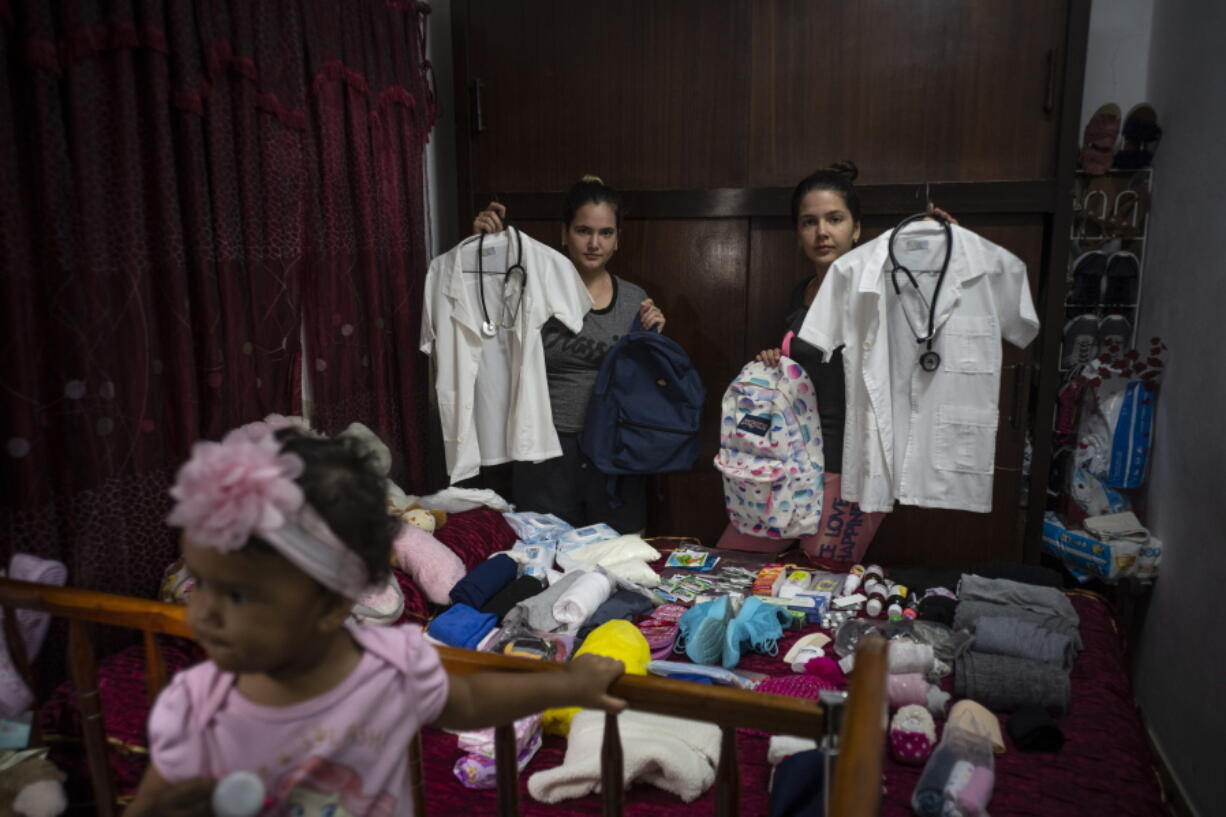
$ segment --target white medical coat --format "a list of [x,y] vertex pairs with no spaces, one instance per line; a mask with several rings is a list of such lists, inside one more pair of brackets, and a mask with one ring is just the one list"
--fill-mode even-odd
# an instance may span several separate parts
[[[1024,348],[1039,332],[1024,264],[1010,252],[961,227],[953,226],[950,263],[936,301],[934,350],[941,356],[939,368],[931,373],[920,368],[919,357],[928,347],[915,339],[927,333],[928,312],[904,273],[897,276],[901,297],[893,291],[888,254],[889,232],[842,256],[830,267],[798,335],[828,356],[842,345],[847,400],[841,496],[868,511],[890,511],[896,503],[990,513],[1002,359],[1001,338]],[[895,241],[896,257],[915,273],[929,302],[945,250],[944,228],[932,220],[909,223]]]
[[[500,301],[486,303],[491,316],[514,324],[498,328],[498,338],[488,340],[481,332],[484,315],[464,277],[464,252],[474,253],[475,241],[464,242],[432,261],[426,276],[420,350],[432,356],[436,372],[435,383],[447,471],[453,484],[478,474],[480,466],[509,459],[537,462],[561,455],[561,448],[552,420],[540,327],[553,316],[574,332],[579,332],[593,300],[568,257],[523,234],[523,265],[526,271],[522,305],[519,301],[522,281],[516,272],[507,278]],[[482,453],[474,420],[475,394],[485,343],[500,343],[510,372],[504,451]],[[499,272],[503,269],[508,240],[514,228],[484,239],[484,249],[499,252]],[[511,238],[511,254],[518,255],[517,238]]]

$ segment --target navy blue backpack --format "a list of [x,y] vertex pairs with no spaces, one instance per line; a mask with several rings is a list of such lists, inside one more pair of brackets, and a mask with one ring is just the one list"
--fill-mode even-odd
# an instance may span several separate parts
[[580,448],[602,473],[613,476],[654,474],[688,470],[693,466],[698,454],[701,416],[706,394],[700,378],[682,346],[657,332],[644,330],[636,315],[633,328],[607,352],[600,367],[579,441]]

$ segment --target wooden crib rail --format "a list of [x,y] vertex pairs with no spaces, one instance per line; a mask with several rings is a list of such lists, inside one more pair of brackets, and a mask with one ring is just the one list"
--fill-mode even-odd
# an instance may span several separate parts
[[[154,635],[161,634],[191,637],[182,606],[92,591],[36,584],[0,578],[0,601],[10,622],[12,608],[37,609],[69,620],[70,667],[77,694],[98,815],[110,817],[117,812],[106,757],[106,743],[97,688],[94,654],[86,623],[97,623],[140,630],[143,634],[150,702],[166,683],[164,666]],[[738,814],[739,782],[735,729],[743,728],[822,739],[827,715],[816,702],[721,687],[711,687],[648,676],[624,676],[615,683],[610,692],[627,700],[631,709],[715,723],[724,731],[716,782],[717,815]],[[841,730],[839,761],[835,767],[830,814],[834,817],[869,817],[877,813],[881,791],[881,758],[885,728],[885,642],[877,637],[862,639]],[[448,672],[463,674],[486,671],[548,672],[561,670],[562,664],[442,647],[439,653]],[[616,715],[607,718],[602,755],[604,814],[621,815],[623,810],[622,765]],[[518,787],[513,726],[496,729],[499,814],[518,815]],[[421,781],[420,742],[415,740],[413,749],[415,780]],[[419,801],[417,814],[426,814]]]

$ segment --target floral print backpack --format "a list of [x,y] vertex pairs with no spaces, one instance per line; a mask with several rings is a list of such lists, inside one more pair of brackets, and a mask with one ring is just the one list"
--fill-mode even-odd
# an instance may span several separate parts
[[813,383],[800,365],[784,355],[776,367],[755,361],[745,366],[725,391],[722,402],[720,449],[715,458],[715,467],[722,472],[727,515],[736,529],[745,534],[787,540],[816,533],[821,518],[824,464],[819,417]]

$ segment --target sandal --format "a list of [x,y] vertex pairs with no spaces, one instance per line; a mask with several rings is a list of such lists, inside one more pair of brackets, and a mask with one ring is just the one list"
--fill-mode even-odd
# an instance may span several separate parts
[[1120,107],[1113,103],[1109,103],[1099,107],[1092,116],[1086,126],[1083,139],[1084,144],[1080,154],[1080,164],[1083,171],[1090,175],[1100,175],[1105,173],[1111,168],[1113,153],[1120,129]]
[[1136,170],[1146,168],[1150,166],[1162,135],[1162,129],[1157,123],[1157,114],[1154,108],[1147,103],[1139,103],[1130,110],[1125,119],[1123,127],[1123,148],[1115,155],[1113,164],[1116,169],[1125,170]]

